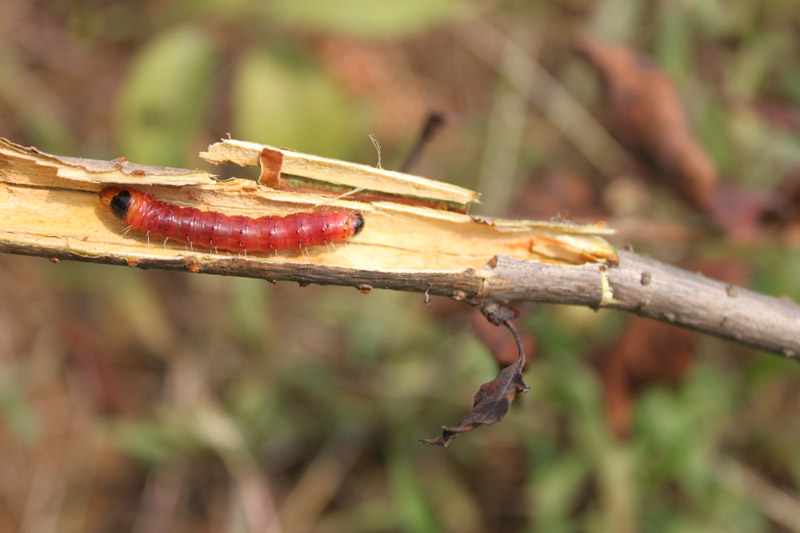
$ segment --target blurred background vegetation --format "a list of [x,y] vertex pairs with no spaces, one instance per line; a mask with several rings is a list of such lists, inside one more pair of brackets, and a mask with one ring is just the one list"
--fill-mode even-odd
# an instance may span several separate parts
[[[799,366],[778,357],[611,312],[548,306],[526,306],[519,321],[533,354],[526,373],[532,391],[518,400],[503,423],[463,435],[447,451],[415,442],[459,421],[479,384],[494,377],[511,341],[451,301],[425,306],[422,295],[283,284],[2,256],[0,271],[0,531],[186,531],[387,532],[590,531],[800,531]],[[800,297],[800,233],[786,225],[778,232],[723,232],[663,187],[644,184],[636,169],[597,164],[555,120],[559,100],[536,88],[543,75],[588,113],[571,117],[572,130],[594,131],[586,116],[607,124],[601,85],[595,72],[572,53],[580,32],[646,54],[672,78],[699,139],[719,168],[722,182],[748,188],[747,201],[781,188],[800,158],[800,14],[793,2],[630,0],[489,1],[247,0],[228,1],[86,0],[76,2],[5,0],[0,4],[0,135],[53,153],[206,169],[217,174],[245,177],[246,169],[210,168],[195,154],[225,135],[365,163],[378,162],[369,134],[381,142],[384,168],[400,167],[430,111],[445,112],[448,124],[431,143],[413,172],[476,189],[483,193],[483,215],[603,217],[622,230],[617,243],[778,296]],[[533,80],[530,93],[512,80]]]

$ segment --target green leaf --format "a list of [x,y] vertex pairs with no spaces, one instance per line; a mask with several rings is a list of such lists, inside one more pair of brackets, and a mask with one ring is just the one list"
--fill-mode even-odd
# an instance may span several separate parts
[[236,137],[326,156],[347,158],[351,142],[357,132],[364,132],[365,128],[361,126],[361,114],[355,104],[347,100],[333,81],[321,71],[301,53],[280,54],[270,50],[254,50],[244,56],[239,65],[234,83],[233,122],[232,134]]
[[305,0],[301,2],[294,0],[276,0],[268,4],[268,10],[273,17],[282,18],[285,22],[306,25],[320,30],[351,34],[363,37],[379,37],[384,38],[397,37],[422,31],[432,26],[453,18],[462,12],[463,3],[453,0],[405,0],[401,2],[379,2],[372,0]]
[[205,121],[209,104],[210,90],[217,62],[214,44],[195,27],[183,27],[165,32],[149,43],[140,53],[132,65],[118,101],[115,119],[115,127],[120,149],[128,159],[155,164],[185,166],[192,139]]

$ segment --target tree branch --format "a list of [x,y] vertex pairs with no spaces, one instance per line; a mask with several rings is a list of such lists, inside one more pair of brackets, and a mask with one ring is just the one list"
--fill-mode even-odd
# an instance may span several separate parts
[[[790,300],[771,297],[715,280],[629,252],[620,251],[618,265],[609,267],[593,265],[582,267],[553,266],[500,257],[494,270],[496,278],[491,285],[491,299],[499,301],[525,300],[620,309],[780,354],[800,360],[800,306]],[[613,294],[613,300],[604,303],[602,297],[603,277]]]
[[124,236],[117,220],[102,208],[96,194],[107,184],[151,184],[150,191],[172,201],[249,216],[264,209],[297,210],[320,205],[320,197],[264,190],[251,182],[217,183],[203,172],[51,156],[4,141],[0,145],[0,252],[47,257],[54,261],[71,260],[256,278],[268,280],[356,287],[363,292],[378,288],[442,295],[481,307],[521,300],[621,309],[800,360],[800,306],[790,301],[762,295],[627,252],[617,254],[598,234],[605,232],[602,227],[547,222],[475,220],[470,216],[384,202],[359,203],[333,199],[324,202],[364,211],[366,229],[343,248],[269,256],[239,256],[150,244],[142,237]]

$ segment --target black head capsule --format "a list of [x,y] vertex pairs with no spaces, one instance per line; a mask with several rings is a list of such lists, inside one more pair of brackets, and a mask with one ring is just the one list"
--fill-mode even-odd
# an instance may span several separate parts
[[125,218],[130,207],[131,203],[131,196],[130,192],[126,190],[122,190],[112,198],[110,205],[112,212],[121,219]]
[[364,226],[364,220],[363,216],[359,211],[353,214],[354,219],[353,226],[353,234],[354,236],[360,233]]
[[114,188],[106,188],[100,195],[102,203],[109,207],[116,216],[122,220],[124,220],[131,205],[132,201],[132,196],[129,190]]

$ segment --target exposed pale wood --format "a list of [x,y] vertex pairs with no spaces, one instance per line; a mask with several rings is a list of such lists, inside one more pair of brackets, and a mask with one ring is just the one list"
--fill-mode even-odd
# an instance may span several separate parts
[[[800,355],[800,305],[721,283],[630,253],[616,253],[600,235],[608,228],[535,221],[479,221],[465,215],[385,202],[371,204],[267,190],[243,179],[217,183],[201,172],[132,165],[116,170],[102,162],[50,156],[0,140],[0,252],[95,262],[259,278],[267,280],[352,286],[364,291],[375,288],[426,292],[466,301],[482,307],[510,301],[525,300],[621,309],[796,358]],[[141,188],[163,200],[236,214],[258,216],[268,213],[283,214],[327,205],[363,211],[367,227],[348,244],[330,250],[315,248],[307,254],[283,252],[277,256],[216,254],[152,242],[139,235],[124,235],[119,221],[102,207],[96,195],[107,184],[129,184],[142,177],[129,174],[145,168],[148,186]]]
[[379,191],[399,196],[412,196],[417,198],[467,206],[478,200],[480,194],[461,187],[408,174],[294,151],[267,145],[232,139],[226,139],[210,146],[206,152],[202,152],[200,156],[213,163],[233,163],[243,166],[259,166],[259,156],[265,147],[283,155],[282,173],[336,185]]
[[129,258],[133,262],[138,261],[179,258],[199,262],[219,262],[233,259],[230,255],[189,249],[177,243],[148,242],[144,236],[133,233],[124,234],[124,227],[98,200],[98,193],[109,184],[133,185],[161,200],[234,215],[263,216],[335,208],[362,211],[366,222],[364,230],[347,245],[327,248],[318,247],[305,251],[252,255],[243,259],[255,265],[281,263],[396,272],[462,271],[469,268],[480,268],[494,255],[501,254],[526,259],[572,264],[615,259],[614,249],[598,234],[610,232],[607,228],[554,222],[479,220],[463,214],[387,202],[367,203],[272,190],[241,178],[218,183],[203,172],[132,165],[114,171],[115,162],[103,162],[73,158],[65,159],[20,147],[4,140],[0,147],[0,241],[21,246],[39,246],[87,256],[104,255]]
[[136,164],[123,159],[106,161],[48,154],[33,147],[23,147],[4,138],[0,138],[0,168],[4,182],[24,185],[57,187],[70,181],[68,186],[80,190],[98,190],[99,185],[109,183],[138,186],[151,184],[192,185],[211,184],[216,183],[209,174],[202,171]]

